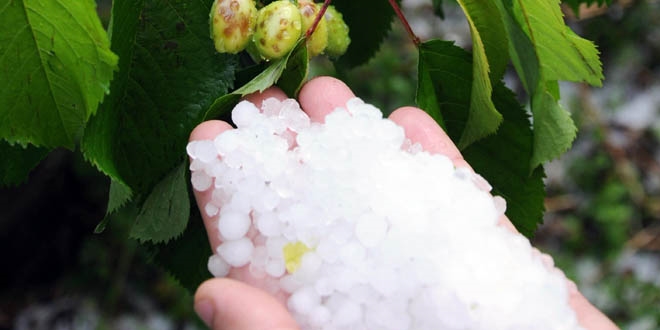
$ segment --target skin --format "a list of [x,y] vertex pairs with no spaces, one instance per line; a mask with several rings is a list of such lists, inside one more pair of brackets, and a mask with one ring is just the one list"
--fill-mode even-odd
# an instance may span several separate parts
[[[199,287],[195,295],[195,310],[210,328],[217,330],[290,330],[299,329],[283,303],[286,296],[274,297],[259,289],[260,281],[251,278],[247,269],[243,268],[232,270],[228,278],[216,278],[208,280]],[[404,128],[408,138],[414,143],[419,142],[425,151],[447,155],[458,166],[468,166],[457,148],[433,119],[420,109],[412,107],[402,107],[393,112],[388,118]],[[344,106],[347,100],[356,96],[342,81],[327,77],[318,77],[305,84],[299,94],[299,102],[312,121],[323,123],[326,115],[339,106]],[[616,325],[601,312],[588,302],[571,281],[567,279],[570,292],[570,304],[576,312],[580,323],[585,329],[596,330],[619,329]],[[201,124],[192,131],[190,140],[212,139],[220,133],[233,127],[223,121],[209,121]],[[270,88],[262,93],[249,95],[245,98],[260,107],[262,101],[270,97],[285,99],[286,95],[280,89]],[[204,215],[204,220],[210,244],[213,250],[220,244],[217,228],[211,224],[212,219]],[[210,191],[202,192],[194,191],[198,205],[205,205],[211,198]],[[504,215],[500,220],[501,225],[516,233],[516,229]],[[561,272],[553,267],[549,258],[544,258],[549,261],[546,265],[553,271]],[[249,305],[249,315],[245,312]]]

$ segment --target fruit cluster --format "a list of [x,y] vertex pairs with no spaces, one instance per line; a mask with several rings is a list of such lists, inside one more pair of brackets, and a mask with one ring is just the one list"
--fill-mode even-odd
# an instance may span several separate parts
[[[289,0],[280,0],[274,1],[258,10],[254,0],[214,0],[210,15],[211,35],[217,51],[221,53],[237,53],[247,48],[250,51],[256,51],[260,57],[268,60],[280,58],[290,52],[297,42],[313,24],[321,9],[320,5],[310,0],[298,0],[297,5]],[[307,39],[307,47],[310,57],[322,54],[337,57],[344,54],[350,42],[348,27],[344,21],[342,15],[333,6],[329,6],[313,32]]]

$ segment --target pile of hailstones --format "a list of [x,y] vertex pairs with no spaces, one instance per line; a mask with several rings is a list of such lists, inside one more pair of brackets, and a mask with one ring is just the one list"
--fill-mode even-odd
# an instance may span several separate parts
[[491,197],[486,181],[464,168],[456,168],[446,156],[429,154],[406,139],[402,128],[382,116],[380,111],[356,98],[326,116],[324,124],[312,123],[295,100],[266,99],[261,110],[244,100],[233,110],[232,119],[238,128],[224,132],[211,141],[195,141],[188,144],[194,189],[201,191],[212,189],[212,200],[203,207],[208,216],[217,220],[221,243],[209,260],[209,272],[220,277],[248,271],[261,287],[276,296],[285,297],[288,308],[303,329],[434,329],[581,329],[568,302],[569,290],[565,277],[531,247],[529,240],[496,224],[504,211],[503,199]]

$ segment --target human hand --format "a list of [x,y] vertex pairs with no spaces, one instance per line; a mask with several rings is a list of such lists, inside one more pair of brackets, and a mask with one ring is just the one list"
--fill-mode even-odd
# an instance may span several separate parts
[[[203,320],[213,329],[252,330],[273,329],[282,330],[299,329],[283,303],[287,297],[282,296],[274,297],[259,289],[261,281],[252,277],[246,267],[231,270],[228,278],[209,279],[199,287],[195,296],[195,309]],[[457,148],[432,118],[418,108],[404,107],[393,112],[389,118],[404,129],[407,137],[414,143],[419,143],[427,152],[444,154],[452,160],[456,166],[468,166]],[[339,80],[321,76],[303,86],[299,96],[299,103],[313,121],[323,122],[325,116],[339,106],[344,106],[349,99],[355,97],[351,90]],[[570,283],[571,290],[570,303],[576,312],[580,323],[587,329],[618,329],[611,321],[587,301],[577,290],[574,284]],[[191,134],[190,140],[212,139],[222,132],[232,128],[229,124],[219,121],[209,121],[199,125]],[[246,99],[260,106],[262,101],[270,97],[283,99],[287,96],[278,88],[270,88],[262,93],[249,95]],[[212,219],[202,212],[204,221],[213,251],[220,244],[217,226],[212,225]],[[199,206],[204,205],[211,199],[211,191],[200,192],[194,191]],[[515,232],[515,228],[504,215],[500,220],[500,224]]]

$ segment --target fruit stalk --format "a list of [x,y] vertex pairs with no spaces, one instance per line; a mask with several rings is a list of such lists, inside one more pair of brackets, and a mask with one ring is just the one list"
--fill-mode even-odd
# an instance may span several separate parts
[[323,17],[324,16],[327,9],[331,3],[331,0],[325,0],[320,10],[313,23],[310,27],[306,32],[305,37],[308,38],[312,35]]
[[421,42],[420,38],[416,36],[416,35],[412,29],[401,9],[397,3],[396,0],[389,0],[389,2],[393,9],[404,26],[414,44],[418,47],[421,43]]

